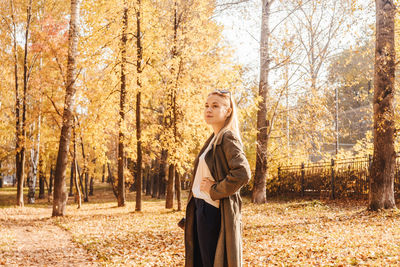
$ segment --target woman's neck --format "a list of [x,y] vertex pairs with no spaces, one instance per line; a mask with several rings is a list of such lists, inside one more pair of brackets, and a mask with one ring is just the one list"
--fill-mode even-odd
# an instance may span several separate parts
[[216,136],[223,127],[224,125],[224,123],[220,124],[212,124],[212,125],[214,132],[214,136]]

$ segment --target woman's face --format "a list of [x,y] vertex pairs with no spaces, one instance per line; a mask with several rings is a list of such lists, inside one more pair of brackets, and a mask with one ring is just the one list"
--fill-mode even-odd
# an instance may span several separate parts
[[226,104],[226,103],[223,98],[217,95],[210,95],[207,99],[205,104],[204,115],[206,123],[212,125],[223,125],[225,122],[226,118],[230,115],[231,109]]

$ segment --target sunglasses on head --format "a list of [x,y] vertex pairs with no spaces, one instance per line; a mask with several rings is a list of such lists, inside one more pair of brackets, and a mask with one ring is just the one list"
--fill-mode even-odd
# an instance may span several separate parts
[[225,94],[229,94],[230,96],[231,92],[230,91],[224,90],[215,90],[214,93]]

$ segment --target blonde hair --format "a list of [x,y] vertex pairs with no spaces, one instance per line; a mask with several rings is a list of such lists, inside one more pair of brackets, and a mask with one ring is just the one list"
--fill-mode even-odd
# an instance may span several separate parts
[[214,145],[217,139],[218,140],[219,136],[223,131],[224,129],[228,129],[234,132],[238,138],[241,144],[243,145],[242,142],[240,134],[239,125],[238,121],[237,108],[234,101],[232,93],[229,91],[223,91],[217,90],[212,92],[207,96],[216,95],[224,99],[228,107],[231,108],[231,113],[227,118],[225,122],[224,126],[218,133],[214,140]]

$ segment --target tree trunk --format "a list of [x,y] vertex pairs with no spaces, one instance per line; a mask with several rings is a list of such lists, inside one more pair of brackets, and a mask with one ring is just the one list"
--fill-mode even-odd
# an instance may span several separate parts
[[88,191],[89,175],[88,170],[89,169],[85,168],[84,167],[85,171],[83,174],[85,178],[84,181],[85,183],[84,188],[85,186],[84,195],[84,202],[89,202],[89,198],[88,197],[89,193]]
[[152,178],[151,180],[152,175],[151,173],[151,169],[149,165],[147,165],[146,168],[146,187],[145,194],[146,196],[150,196],[151,194],[151,182]]
[[45,186],[44,188],[45,181],[44,183],[44,178],[41,172],[39,172],[39,194],[38,198],[40,199],[44,199],[45,197],[44,193],[45,191]]
[[28,203],[32,205],[35,201],[35,196],[37,177],[38,170],[40,151],[40,139],[41,121],[41,117],[40,113],[39,113],[37,125],[37,131],[36,145],[36,149],[34,148],[31,149],[31,176],[32,174],[30,181],[28,185],[29,186],[28,199]]
[[126,68],[127,60],[126,56],[127,46],[127,40],[128,18],[128,8],[127,3],[128,2],[124,1],[124,5],[122,21],[121,49],[121,76],[120,78],[121,82],[120,93],[119,130],[118,153],[118,206],[120,207],[125,206],[125,188],[124,165],[124,139],[123,126],[125,114],[126,83]]
[[[152,198],[153,197],[154,181],[155,183],[154,174],[154,166],[152,162],[151,168],[149,172],[149,194]],[[153,163],[153,160],[152,161]]]
[[270,7],[273,1],[274,0],[262,0],[261,40],[260,47],[260,71],[259,94],[261,98],[257,115],[257,131],[258,129],[256,147],[256,166],[252,196],[252,202],[254,203],[261,204],[266,202],[266,187],[268,151],[268,132],[267,113],[268,81],[270,56],[269,55],[269,42],[270,32],[269,27]]
[[184,190],[185,190],[189,189],[187,187],[187,182],[188,172],[185,172],[181,180],[182,187],[180,187]]
[[181,211],[181,185],[180,176],[178,172],[178,171],[175,170],[175,188],[176,196],[178,211]]
[[172,164],[169,165],[168,175],[168,179],[166,197],[166,203],[165,207],[168,209],[172,209],[173,207],[174,192],[173,190],[174,186],[174,182],[175,166]]
[[83,170],[81,174],[80,170],[81,170],[77,161],[76,160],[76,165],[79,181],[78,179],[79,185],[78,184],[79,188],[80,186],[81,196],[82,194],[85,199],[84,192],[85,194],[84,186],[83,177],[84,173]]
[[159,192],[159,172],[160,166],[158,158],[156,158],[155,161],[154,165],[152,169],[152,198],[158,198]]
[[54,175],[53,166],[51,166],[50,171],[49,184],[48,191],[48,195],[51,195],[53,191],[53,185]]
[[78,178],[79,174],[78,173],[78,169],[77,162],[75,154],[74,156],[73,163],[74,178],[75,182],[74,181],[75,187],[75,192],[76,190],[75,197],[75,202],[78,203],[78,209],[81,207],[82,203],[82,196],[80,188],[78,182]]
[[147,182],[147,174],[146,169],[143,169],[142,172],[143,173],[142,176],[142,193],[143,193],[147,192],[144,190],[146,190]]
[[89,188],[89,196],[94,196],[94,178],[96,175],[96,159],[95,157],[92,161],[93,164],[94,162],[95,167],[93,173],[90,177]]
[[0,188],[3,188],[3,175],[1,171],[1,160],[0,162]]
[[109,163],[107,164],[108,174],[108,179],[107,179],[111,185],[114,195],[118,200],[118,188],[116,184],[115,186],[115,180],[113,175],[112,174],[111,168]]
[[108,171],[107,180],[106,179],[107,183],[111,183],[112,182],[110,174],[110,169],[109,168],[110,164],[108,162],[107,165],[107,173]]
[[[47,181],[45,177],[44,178],[44,182],[46,187],[49,193],[49,188],[50,190],[49,186],[49,182],[48,184]],[[48,204],[49,203],[53,202],[52,201],[52,194],[48,193]]]
[[145,166],[145,167],[142,171],[142,192],[143,194],[147,191],[145,191],[147,183],[147,166]]
[[15,107],[16,125],[16,174],[15,180],[17,181],[17,206],[23,206],[23,184],[22,182],[23,178],[22,171],[23,165],[21,159],[22,159],[21,152],[22,141],[21,138],[21,127],[20,108],[21,110],[20,101],[19,91],[18,74],[18,63],[17,38],[17,32],[16,28],[17,28],[14,16],[14,2],[10,0],[11,15],[13,26],[13,42],[14,64],[14,73],[15,89],[16,103]]
[[125,166],[125,168],[126,166],[132,175],[133,179],[133,181],[131,185],[130,184],[129,191],[131,192],[135,192],[136,190],[136,182],[137,184],[136,177],[136,172],[137,170],[136,166],[136,162],[134,162],[131,158],[127,158],[127,162]]
[[374,77],[375,81],[374,96],[374,126],[373,130],[374,136],[374,151],[371,169],[369,200],[369,209],[374,210],[395,208],[394,187],[395,162],[396,158],[394,147],[394,129],[395,131],[393,103],[395,72],[395,48],[394,33],[396,8],[392,0],[376,0],[376,35],[375,58],[375,72]]
[[[72,162],[71,177],[74,177],[75,179],[75,204],[77,201],[78,205],[78,210],[82,205],[82,196],[80,188],[79,190],[78,177],[78,165],[76,159],[76,141],[75,128],[75,124],[74,122],[73,129],[73,138],[74,152]],[[72,181],[71,183],[71,188],[74,183]],[[73,172],[73,176],[72,174]]]
[[141,182],[142,172],[142,151],[141,128],[141,92],[142,86],[141,82],[142,64],[143,53],[141,25],[142,21],[141,12],[141,0],[137,0],[137,5],[138,5],[136,13],[137,27],[136,35],[137,47],[137,59],[136,63],[137,71],[137,89],[138,91],[136,97],[136,123],[137,145],[137,168],[135,180],[137,180],[136,189],[136,204],[135,211],[141,211],[141,202],[142,186]]
[[19,206],[24,206],[23,199],[23,187],[22,183],[25,176],[25,161],[26,139],[26,120],[27,98],[28,80],[29,76],[28,75],[28,47],[29,31],[31,19],[31,14],[32,0],[29,0],[27,11],[27,18],[25,32],[25,40],[24,55],[23,78],[23,92],[22,115],[22,124],[21,135],[22,139],[21,154],[21,177],[19,177],[18,183],[21,184],[18,188],[17,193],[17,197],[19,196],[18,203],[19,201]]
[[44,199],[45,197],[45,177],[43,171],[43,162],[41,158],[39,160],[39,194],[38,198],[40,199]]
[[94,179],[92,175],[90,179],[89,192],[89,196],[93,196],[94,194]]
[[20,113],[20,102],[18,90],[18,76],[17,72],[18,64],[17,58],[16,35],[16,27],[14,17],[14,8],[13,1],[11,1],[12,13],[12,18],[14,26],[14,56],[15,62],[14,67],[15,69],[16,95],[17,137],[16,171],[17,189],[17,206],[24,207],[23,196],[23,185],[25,173],[24,164],[25,166],[25,148],[26,130],[25,132],[26,124],[26,100],[28,84],[28,64],[27,60],[28,54],[28,47],[29,31],[31,19],[31,11],[32,1],[30,0],[28,4],[27,11],[27,17],[25,31],[24,63],[23,70],[23,92],[22,115],[22,124],[21,126]]
[[161,158],[159,168],[159,190],[158,199],[163,199],[165,198],[166,190],[166,165],[168,154],[167,150],[163,149],[162,148],[161,154]]
[[[170,123],[166,124],[173,132],[173,140],[176,146],[178,137],[177,130],[177,98],[176,100],[177,94],[179,78],[181,70],[181,63],[177,69],[173,65],[171,69],[172,74],[176,74],[176,78],[173,82],[175,83],[170,87],[170,110],[168,116]],[[166,200],[166,208],[173,208],[174,190],[174,178],[176,170],[176,165],[170,164],[169,168],[167,189]],[[177,45],[177,39],[179,23],[178,20],[177,2],[175,0],[174,21],[174,44],[172,48],[171,54],[173,59],[178,56]],[[167,153],[171,157],[176,158],[176,149]]]
[[74,182],[74,160],[72,163],[71,161],[70,177],[70,185],[69,196],[74,196],[73,192]]
[[76,63],[75,59],[77,54],[78,32],[78,24],[79,16],[80,0],[71,0],[71,11],[69,35],[69,45],[68,54],[67,73],[66,92],[63,116],[63,121],[60,138],[58,154],[57,158],[54,182],[54,190],[53,209],[52,216],[64,216],[67,202],[67,195],[65,181],[65,176],[67,164],[70,139],[71,135],[71,129],[73,118],[72,110],[74,102],[75,90],[76,92],[75,79],[77,78]]
[[105,181],[105,164],[103,164],[102,173],[102,183],[106,182]]
[[[84,197],[84,202],[89,202],[88,193],[88,169],[87,165],[88,159],[87,159],[84,147],[83,139],[82,135],[80,135],[81,147],[82,152],[83,164],[82,174],[80,174],[80,181],[82,189],[83,199]],[[78,123],[78,127],[79,125],[79,121],[77,117],[74,117]],[[84,183],[83,185],[82,178],[84,175]]]

